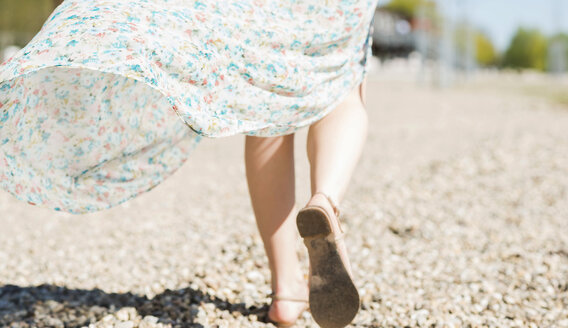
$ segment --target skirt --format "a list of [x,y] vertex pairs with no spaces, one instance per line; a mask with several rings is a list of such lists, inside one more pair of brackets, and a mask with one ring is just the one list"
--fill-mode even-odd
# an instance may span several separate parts
[[348,93],[364,79],[371,50],[372,21],[378,0],[237,0],[215,1],[177,0],[65,0],[49,17],[38,34],[21,50],[0,66],[0,185],[19,200],[61,211],[79,214],[110,208],[153,188],[179,168],[202,137],[220,137],[238,134],[262,136],[278,136],[292,133],[319,120],[336,107]]

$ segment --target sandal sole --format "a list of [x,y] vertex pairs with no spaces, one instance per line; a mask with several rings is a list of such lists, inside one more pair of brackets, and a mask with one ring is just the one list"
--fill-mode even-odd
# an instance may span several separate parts
[[309,299],[310,303],[310,310],[313,318],[321,327],[330,328],[337,328],[344,327],[351,322],[359,310],[360,300],[358,292],[339,253],[335,238],[327,214],[319,208],[305,208],[298,213],[297,220],[297,225],[299,232],[305,243],[308,251],[311,270]]

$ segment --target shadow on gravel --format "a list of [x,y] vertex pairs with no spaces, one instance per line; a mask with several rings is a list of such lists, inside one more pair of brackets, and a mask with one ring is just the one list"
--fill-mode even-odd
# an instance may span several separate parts
[[227,301],[195,289],[186,288],[173,291],[167,290],[151,299],[130,293],[107,293],[99,289],[88,290],[78,289],[71,289],[59,286],[45,284],[33,287],[23,287],[11,285],[0,286],[0,327],[81,327],[97,321],[108,314],[112,314],[124,307],[134,307],[140,316],[150,315],[159,318],[159,323],[170,324],[174,327],[204,327],[194,321],[198,313],[198,308],[201,303],[213,303],[217,309],[231,313],[237,312],[244,316],[254,315],[264,319],[269,305],[246,307],[244,303],[231,304]]

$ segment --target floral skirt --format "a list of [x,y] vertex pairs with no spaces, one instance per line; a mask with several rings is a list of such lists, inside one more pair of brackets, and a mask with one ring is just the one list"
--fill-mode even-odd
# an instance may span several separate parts
[[365,77],[371,42],[372,21],[377,0],[238,0],[216,1],[176,0],[65,0],[49,17],[40,31],[24,48],[0,66],[0,185],[17,198],[26,202],[72,213],[85,213],[112,207],[153,188],[181,166],[201,137],[220,137],[238,134],[272,136],[289,134],[320,119],[331,111]]

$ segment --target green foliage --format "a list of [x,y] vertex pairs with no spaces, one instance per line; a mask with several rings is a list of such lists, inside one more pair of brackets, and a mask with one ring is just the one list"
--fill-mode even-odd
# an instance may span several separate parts
[[498,55],[494,46],[489,38],[482,32],[476,30],[474,38],[476,53],[475,57],[478,64],[485,67],[492,66],[496,65],[498,61]]
[[462,57],[466,56],[466,52],[468,51],[468,41],[472,43],[470,50],[475,52],[473,56],[477,64],[484,67],[495,66],[498,60],[498,54],[493,44],[487,35],[481,31],[464,24],[459,24],[455,27],[454,34],[454,40],[457,54]]
[[546,37],[540,32],[538,30],[519,28],[513,38],[509,46],[504,55],[503,62],[504,67],[520,69],[527,68],[542,70],[546,69],[547,50],[548,42]]
[[43,24],[54,8],[54,0],[0,0],[0,32],[9,32],[14,33],[19,36],[26,36],[23,38],[18,36],[16,40],[19,46],[22,46],[30,40],[25,40],[38,32]]
[[431,0],[392,0],[383,7],[384,8],[398,14],[408,20],[411,20],[416,18],[419,9],[422,5],[427,11],[435,10],[436,6],[435,2]]
[[566,33],[560,33],[551,37],[551,40],[560,40],[564,42],[568,42],[568,34]]

